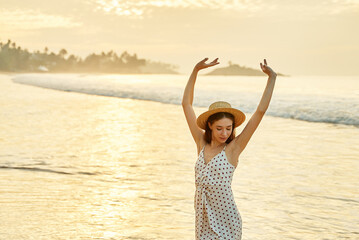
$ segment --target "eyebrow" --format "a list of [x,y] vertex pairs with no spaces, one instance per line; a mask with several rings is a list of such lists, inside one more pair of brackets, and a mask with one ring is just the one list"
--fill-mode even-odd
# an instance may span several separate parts
[[[224,126],[218,125],[216,126],[218,127],[222,127]],[[231,127],[233,125],[229,125],[226,127]]]

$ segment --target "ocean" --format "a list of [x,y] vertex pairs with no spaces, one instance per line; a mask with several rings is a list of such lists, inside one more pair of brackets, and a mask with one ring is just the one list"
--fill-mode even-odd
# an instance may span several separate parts
[[[196,147],[186,123],[181,105],[182,95],[189,76],[185,75],[117,75],[95,74],[0,74],[0,239],[194,239],[194,165],[197,158]],[[359,77],[296,76],[288,77],[278,76],[270,105],[265,116],[240,157],[232,185],[235,200],[243,220],[243,239],[359,239]],[[244,112],[248,118],[237,130],[237,135],[243,129],[258,105],[266,84],[266,77],[222,76],[211,76],[199,75],[195,87],[194,106],[197,116],[206,110],[211,102],[222,100],[227,101]]]

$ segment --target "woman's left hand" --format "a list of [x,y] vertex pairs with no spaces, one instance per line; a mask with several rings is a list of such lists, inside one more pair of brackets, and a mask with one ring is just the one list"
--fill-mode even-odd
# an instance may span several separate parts
[[277,75],[267,64],[267,62],[265,58],[264,60],[264,64],[260,63],[260,64],[262,71],[270,77],[276,77]]

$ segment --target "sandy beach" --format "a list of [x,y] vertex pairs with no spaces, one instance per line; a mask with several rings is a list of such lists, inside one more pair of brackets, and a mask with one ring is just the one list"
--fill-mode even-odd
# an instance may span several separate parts
[[[0,74],[0,239],[194,239],[194,164],[197,157],[196,148],[189,131],[180,105],[132,99],[110,97],[54,90],[25,85],[12,82],[10,74]],[[269,116],[265,116],[249,144],[240,157],[240,162],[236,170],[232,186],[236,202],[243,219],[243,239],[357,239],[359,235],[359,200],[358,187],[359,177],[358,127],[302,121]],[[197,115],[206,109],[195,107]],[[243,129],[243,125],[237,129],[237,134]]]

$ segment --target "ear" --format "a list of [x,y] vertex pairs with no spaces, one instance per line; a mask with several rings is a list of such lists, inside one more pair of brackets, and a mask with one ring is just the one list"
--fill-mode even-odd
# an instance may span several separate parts
[[207,123],[209,127],[211,131],[212,129],[212,127],[210,122],[207,122]]

